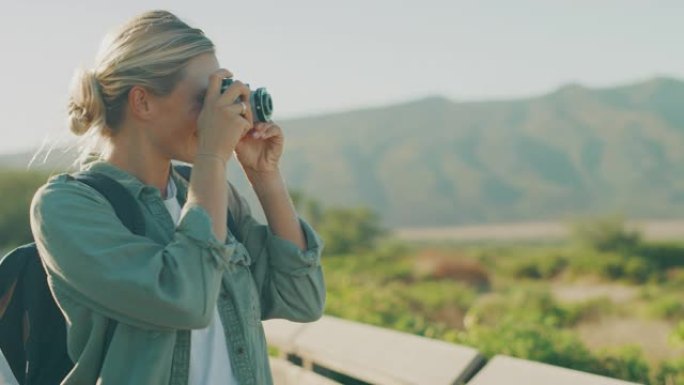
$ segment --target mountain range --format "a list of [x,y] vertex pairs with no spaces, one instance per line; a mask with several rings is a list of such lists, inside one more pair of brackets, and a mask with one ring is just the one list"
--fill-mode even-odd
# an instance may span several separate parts
[[[684,82],[671,78],[657,78],[645,82],[595,90],[574,83],[542,96],[513,100],[470,102],[457,102],[441,97],[432,97],[394,105],[281,121],[286,134],[286,150],[281,164],[289,186],[330,206],[367,206],[376,210],[389,227],[441,226],[558,219],[577,215],[620,212],[631,218],[684,218]],[[30,155],[0,156],[0,167],[26,166]],[[235,180],[240,189],[247,190],[246,181],[241,178]]]

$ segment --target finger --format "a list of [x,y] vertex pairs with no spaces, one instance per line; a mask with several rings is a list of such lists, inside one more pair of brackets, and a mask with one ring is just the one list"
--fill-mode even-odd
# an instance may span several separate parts
[[282,136],[282,130],[278,125],[274,124],[269,124],[267,128],[261,133],[260,137],[263,139],[268,139],[273,137]]
[[215,72],[211,74],[209,78],[209,82],[205,96],[205,103],[209,101],[213,101],[217,99],[220,95],[220,91],[221,83],[224,78],[228,78],[234,76],[231,72],[225,69],[220,69]]
[[242,101],[246,106],[245,115],[244,113],[245,118],[252,122],[253,120],[252,113],[250,105],[250,96],[251,92],[248,86],[236,79],[224,92],[220,97],[221,99],[221,103],[234,103],[237,101]]
[[268,128],[268,123],[262,122],[257,122],[259,121],[255,122],[253,127],[251,131],[250,129],[249,135],[253,138],[257,139],[262,137],[263,136],[263,132]]
[[238,80],[234,80],[230,86],[221,94],[221,100],[226,103],[233,103],[237,100],[248,102],[249,101],[250,91],[248,87],[245,84]]
[[268,127],[268,123],[262,122],[256,122],[253,128],[250,132],[250,134],[252,137],[257,139],[263,136],[263,134]]
[[249,108],[247,106],[243,107],[242,102],[238,102],[236,103],[232,103],[227,105],[223,105],[222,108],[246,119],[246,111],[244,115],[243,113],[244,109],[245,110]]

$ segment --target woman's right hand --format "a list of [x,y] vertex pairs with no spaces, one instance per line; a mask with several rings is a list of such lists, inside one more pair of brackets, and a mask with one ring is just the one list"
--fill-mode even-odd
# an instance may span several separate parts
[[[198,143],[197,154],[203,154],[216,155],[227,161],[230,157],[239,141],[252,127],[251,109],[249,105],[250,89],[239,81],[234,81],[221,95],[220,91],[222,79],[233,76],[228,70],[221,69],[211,75],[209,82],[202,109],[199,114],[197,122],[198,134]],[[245,114],[241,115],[243,107],[239,101],[246,104]]]

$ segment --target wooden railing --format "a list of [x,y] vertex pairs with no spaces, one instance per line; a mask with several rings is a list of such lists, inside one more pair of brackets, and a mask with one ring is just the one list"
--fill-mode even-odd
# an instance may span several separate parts
[[279,320],[265,321],[264,325],[269,345],[278,351],[278,357],[272,358],[272,368],[276,385],[329,385],[342,383],[357,384],[402,385],[589,385],[636,385],[628,382],[554,366],[505,356],[496,356],[487,362],[477,349],[326,316],[317,322],[302,324]]

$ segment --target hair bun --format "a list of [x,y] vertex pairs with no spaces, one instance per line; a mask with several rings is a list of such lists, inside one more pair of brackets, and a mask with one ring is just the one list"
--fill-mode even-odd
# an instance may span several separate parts
[[77,71],[73,78],[68,106],[68,121],[70,130],[77,135],[84,135],[92,127],[102,127],[104,124],[106,111],[97,78],[93,71],[81,69]]

